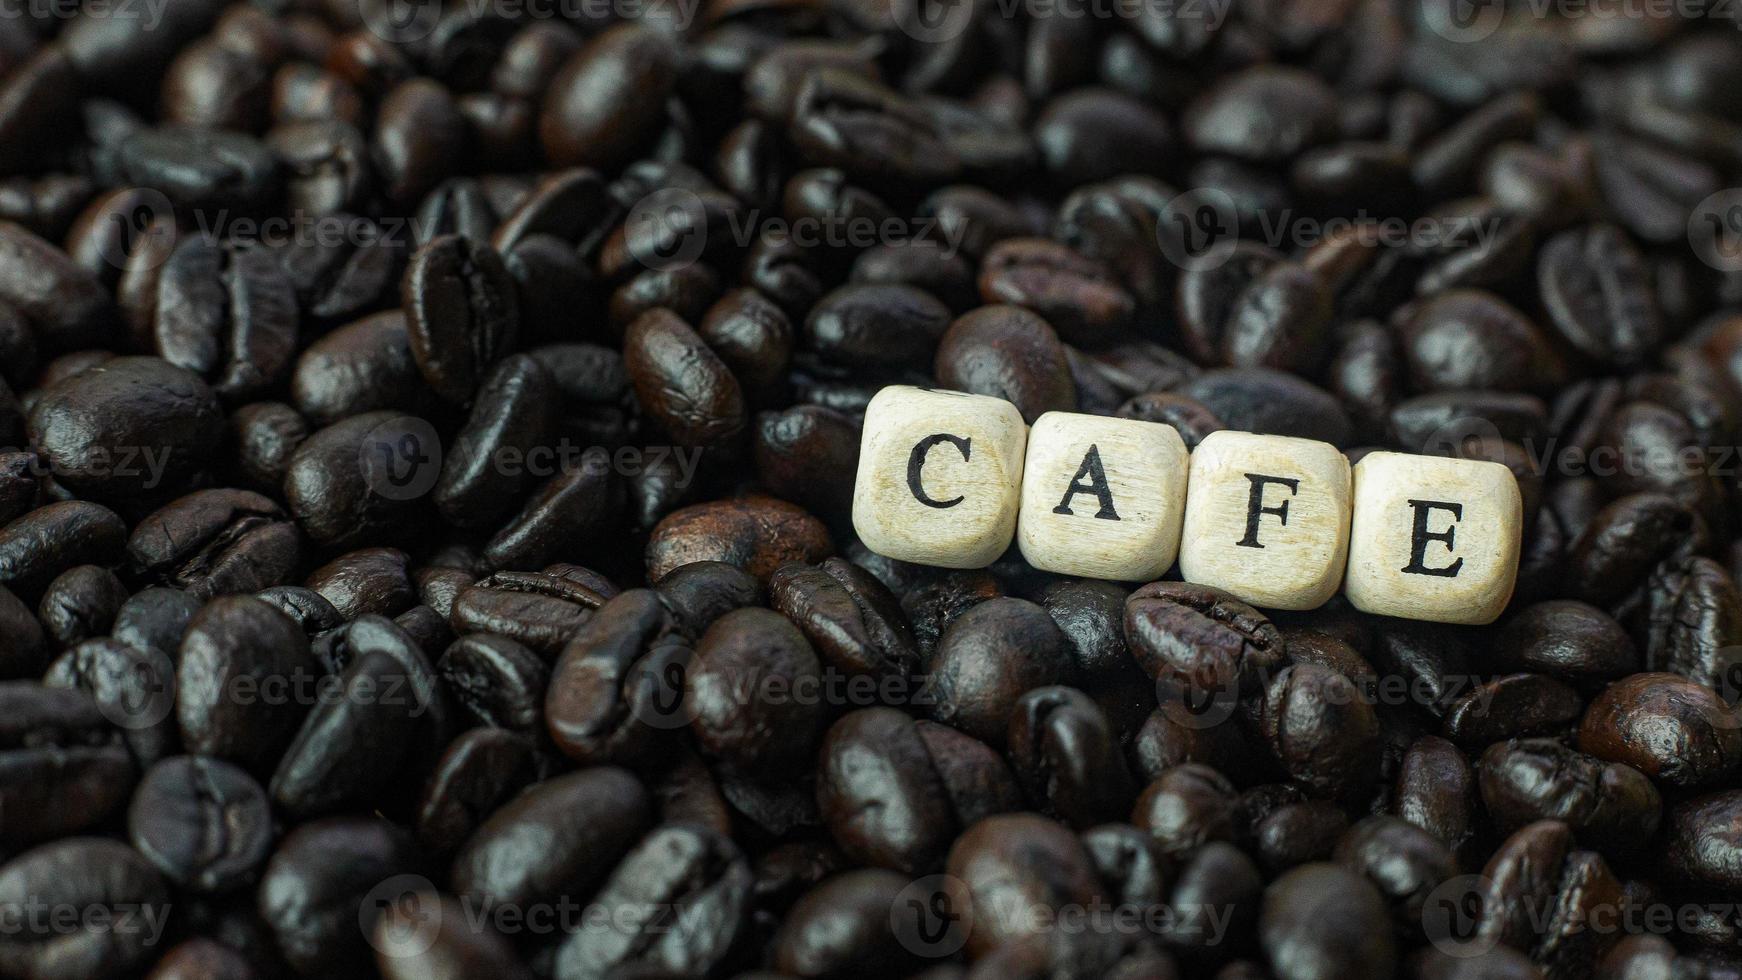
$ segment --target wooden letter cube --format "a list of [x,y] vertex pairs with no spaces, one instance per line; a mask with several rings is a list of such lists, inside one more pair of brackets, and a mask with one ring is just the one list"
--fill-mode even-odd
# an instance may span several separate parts
[[1017,537],[1024,558],[1038,570],[1111,580],[1146,581],[1160,577],[1175,562],[1185,505],[1189,456],[1176,429],[1160,423],[1052,411],[1038,418],[1029,432]]
[[1509,602],[1515,585],[1521,548],[1522,500],[1514,475],[1505,466],[1492,462],[1377,452],[1366,455],[1354,470],[1354,515],[1345,590],[1354,607],[1373,614],[1456,624],[1481,625],[1494,621]]
[[875,553],[900,560],[948,568],[979,568],[991,564],[1009,547],[1017,520],[1027,430],[1015,405],[997,398],[906,386],[884,388],[870,401],[865,415],[853,507],[853,523],[861,541]]
[[1326,602],[1342,584],[1350,530],[1351,469],[1345,456],[1333,445],[1306,439],[1223,431],[1207,436],[1193,452],[1180,558],[1181,571],[1186,581],[1221,588],[1254,605],[1287,610],[1312,609]]

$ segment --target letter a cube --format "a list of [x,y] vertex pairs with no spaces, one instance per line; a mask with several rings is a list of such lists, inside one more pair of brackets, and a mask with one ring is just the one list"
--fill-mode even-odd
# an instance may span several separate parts
[[1342,584],[1350,530],[1351,469],[1346,457],[1331,444],[1299,438],[1221,431],[1206,437],[1193,452],[1180,557],[1181,572],[1186,581],[1223,589],[1254,605],[1285,610],[1305,610],[1324,604]]
[[1176,559],[1183,518],[1189,459],[1183,440],[1172,426],[1146,421],[1050,411],[1036,420],[1029,434],[1017,538],[1026,561],[1039,570],[1101,579],[1147,581],[1162,576]]
[[992,564],[1009,546],[1016,526],[1027,432],[1019,411],[1007,401],[990,397],[907,386],[891,386],[878,393],[866,408],[853,507],[853,525],[862,542],[875,553],[899,560],[949,568],[978,568]]
[[1366,455],[1354,470],[1354,512],[1345,591],[1354,607],[1373,614],[1467,625],[1482,625],[1494,621],[1508,604],[1515,586],[1521,546],[1522,499],[1514,474],[1503,465],[1492,462],[1377,452]]

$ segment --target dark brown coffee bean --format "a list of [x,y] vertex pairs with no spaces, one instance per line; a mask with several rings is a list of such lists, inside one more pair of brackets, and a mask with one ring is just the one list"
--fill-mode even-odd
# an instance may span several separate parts
[[244,770],[221,760],[199,756],[179,756],[158,761],[142,778],[129,810],[128,835],[133,845],[173,883],[204,892],[224,892],[251,882],[266,860],[273,843],[273,825],[267,793]]
[[1707,786],[1731,776],[1742,761],[1742,728],[1738,728],[1734,709],[1710,690],[1669,673],[1640,673],[1611,684],[1592,700],[1579,727],[1579,749],[1606,761],[1625,763],[1673,787],[1692,788]]
[[36,917],[0,942],[0,962],[17,975],[110,977],[122,975],[144,965],[155,954],[171,899],[162,877],[138,853],[120,842],[96,837],[69,837],[19,854],[0,867],[0,900],[15,908],[35,907],[77,910],[81,920],[101,915],[103,925],[88,925],[70,931]]
[[199,597],[255,592],[284,583],[294,574],[301,560],[301,536],[280,507],[268,497],[244,490],[202,490],[180,498],[144,518],[134,529],[126,547],[132,567],[156,580]]
[[440,396],[456,404],[468,404],[493,363],[512,347],[517,332],[519,315],[515,286],[498,254],[486,244],[460,236],[444,236],[427,243],[413,255],[405,275],[402,292],[412,353],[423,377]]

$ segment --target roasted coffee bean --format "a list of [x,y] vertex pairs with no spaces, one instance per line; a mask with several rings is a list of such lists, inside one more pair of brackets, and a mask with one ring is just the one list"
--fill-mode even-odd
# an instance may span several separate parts
[[764,581],[777,569],[790,561],[818,562],[834,550],[827,530],[816,518],[796,506],[765,496],[755,495],[692,506],[671,513],[655,528],[647,544],[648,578],[657,581],[682,566],[697,562],[724,562],[744,569]]
[[1635,672],[1641,660],[1624,628],[1600,609],[1573,600],[1552,600],[1531,605],[1506,624],[1496,640],[1500,658],[1513,669],[1540,671],[1571,679],[1606,678]]
[[468,404],[494,362],[512,347],[518,330],[519,314],[514,283],[493,247],[455,234],[433,239],[412,256],[403,281],[402,293],[412,354],[423,377],[442,398],[457,404]]
[[118,641],[143,651],[155,650],[166,654],[178,651],[188,624],[204,603],[183,591],[161,587],[147,587],[132,595],[117,610],[110,635]]
[[285,477],[284,496],[291,513],[314,543],[331,548],[353,547],[405,537],[419,512],[416,489],[433,484],[439,447],[431,444],[428,424],[415,417],[387,411],[359,414],[315,432],[300,444],[291,458]]
[[969,829],[952,848],[948,868],[965,895],[950,894],[951,899],[970,901],[979,914],[968,940],[981,955],[1006,942],[1023,942],[1037,925],[1012,912],[1010,901],[1050,908],[1092,900],[1100,890],[1090,858],[1079,840],[1062,826],[1032,813],[990,817]]
[[1014,306],[986,306],[959,318],[946,331],[937,348],[934,371],[940,384],[952,389],[1003,398],[1015,404],[1029,423],[1048,411],[1074,411],[1076,394],[1065,356],[1065,350],[1051,326],[1038,315]]
[[1263,686],[1286,664],[1285,642],[1280,632],[1259,611],[1216,589],[1180,583],[1154,583],[1135,591],[1125,603],[1125,634],[1135,660],[1152,678],[1185,694],[1215,697],[1254,691]]
[[842,366],[864,366],[886,370],[926,366],[952,319],[950,309],[923,289],[902,284],[859,283],[846,285],[825,296],[814,306],[804,325],[803,336],[806,348],[826,362]]
[[48,504],[31,511],[0,528],[0,583],[28,592],[39,590],[67,568],[89,564],[112,566],[119,562],[125,545],[126,527],[113,511],[98,504],[74,500]]
[[262,788],[246,771],[222,760],[201,756],[179,756],[159,761],[143,775],[128,812],[128,837],[136,849],[173,883],[202,892],[226,892],[252,882],[272,849],[274,830],[268,797]]
[[1618,763],[1605,764],[1551,739],[1525,739],[1491,745],[1480,760],[1480,784],[1484,805],[1502,831],[1508,832],[1540,819],[1557,819],[1567,824],[1580,839],[1609,852],[1628,850],[1657,829],[1661,808],[1661,797],[1648,778],[1630,766]]
[[1578,748],[1600,759],[1625,764],[1678,789],[1704,787],[1729,777],[1742,762],[1742,731],[1736,723],[1735,709],[1711,690],[1670,673],[1638,673],[1611,684],[1592,700],[1579,727]]
[[726,448],[736,444],[745,426],[745,398],[737,378],[689,325],[663,308],[643,314],[631,324],[624,338],[624,363],[639,400],[662,431],[683,447]]
[[531,737],[543,729],[544,698],[551,674],[550,668],[529,649],[503,637],[485,634],[462,637],[449,646],[435,666],[447,689],[471,721],[487,726],[505,729]]
[[65,648],[109,632],[120,609],[129,597],[127,587],[108,569],[87,565],[70,569],[51,582],[44,593],[38,609],[38,618],[49,640]]
[[[454,858],[450,875],[459,897],[525,906],[592,893],[651,823],[651,803],[642,784],[626,771],[610,767],[593,767],[542,782],[497,811],[479,827]],[[527,848],[538,852],[534,861]]]
[[266,393],[288,375],[297,345],[298,316],[297,295],[277,256],[261,245],[219,241],[198,235],[179,243],[158,275],[157,310],[153,319],[157,353],[170,363],[196,373],[208,380],[221,398],[243,400]]
[[112,359],[47,388],[32,408],[29,419],[31,442],[62,485],[100,499],[117,500],[162,492],[184,485],[209,462],[223,437],[223,416],[213,392],[197,375],[158,358],[128,357]]
[[1295,868],[1266,887],[1258,928],[1260,940],[1274,975],[1291,980],[1339,977],[1387,978],[1393,974],[1395,954],[1384,904],[1376,888],[1357,873],[1334,864],[1314,863]]
[[259,910],[285,960],[301,974],[363,973],[372,959],[368,940],[376,921],[389,901],[369,905],[380,887],[398,875],[415,875],[420,869],[420,858],[410,838],[389,822],[374,817],[344,816],[305,822],[283,838],[269,860],[260,881],[257,899]]
[[0,685],[0,700],[11,710],[0,732],[0,799],[15,816],[7,821],[3,837],[11,845],[26,845],[75,834],[107,819],[121,808],[136,779],[136,769],[127,749],[114,734],[103,705],[88,692],[61,685],[9,681]]
[[[360,413],[383,409],[417,410],[433,402],[432,391],[422,377],[412,347],[405,314],[396,310],[370,315],[333,331],[310,344],[299,358],[291,375],[291,394],[296,410],[317,426],[331,424]],[[306,430],[298,441],[307,438]]]
[[302,630],[306,635],[313,636],[337,629],[344,624],[344,618],[332,604],[317,592],[300,586],[276,586],[259,592],[256,597],[289,616]]
[[308,651],[306,639],[293,620],[266,603],[250,597],[232,596],[212,599],[188,625],[176,664],[175,705],[182,741],[190,752],[235,762],[256,773],[270,768],[289,744],[306,709],[317,668]]
[[416,603],[415,590],[409,576],[408,557],[404,552],[389,548],[366,548],[344,554],[311,573],[303,585],[329,602],[341,619],[348,621],[365,614],[392,616],[402,613]]
[[202,599],[212,596],[254,592],[285,583],[294,573],[301,560],[301,535],[274,500],[248,490],[202,490],[178,499],[141,520],[128,539],[128,559],[136,571]]
[[81,918],[102,917],[101,926],[94,923],[69,931],[38,919],[10,934],[0,946],[0,958],[8,972],[23,976],[62,977],[107,977],[123,975],[144,965],[155,955],[170,904],[168,889],[162,877],[136,852],[121,842],[95,837],[70,837],[20,853],[0,868],[0,899],[18,908],[29,906],[79,910]]
[[1222,774],[1203,764],[1189,763],[1164,771],[1143,790],[1136,802],[1131,822],[1154,836],[1165,855],[1178,857],[1213,841],[1230,841],[1234,835],[1234,815],[1237,801],[1234,787]]
[[[600,976],[623,970],[648,970],[708,972],[723,960],[750,926],[753,879],[749,861],[727,836],[705,828],[674,824],[653,831],[623,858],[594,899],[623,913],[609,921],[584,925],[565,940],[555,959],[559,975],[567,977]],[[670,931],[657,924],[667,914],[714,923],[704,934]]]
[[1008,747],[1013,769],[1030,798],[1069,825],[1082,829],[1127,815],[1136,792],[1125,766],[1116,735],[1104,713],[1087,694],[1065,686],[1033,689],[1017,701],[1009,724]]
[[548,572],[497,572],[462,590],[453,600],[451,623],[455,632],[461,635],[474,632],[495,633],[525,645],[547,656],[554,656],[612,595],[600,591],[599,582]]
[[676,53],[663,33],[648,27],[624,24],[598,35],[572,54],[551,80],[540,120],[541,141],[547,157],[558,166],[589,166],[612,172],[630,160],[651,141],[664,119],[665,99],[677,81]]
[[355,651],[330,694],[315,704],[284,753],[270,782],[271,797],[280,809],[299,820],[343,809],[363,808],[379,799],[388,786],[379,774],[398,771],[421,733],[418,718],[430,707],[420,699],[404,665],[385,651]]
[[1075,671],[1064,636],[1043,608],[1021,599],[1002,597],[982,602],[958,616],[940,637],[928,663],[927,693],[932,717],[992,745],[1002,745],[1006,737],[1006,725],[1020,697],[1035,688],[1070,682]]
[[[693,715],[691,727],[703,752],[742,770],[780,771],[797,760],[809,757],[821,730],[824,706],[818,698],[795,695],[821,681],[821,665],[806,638],[783,616],[761,608],[731,611],[714,622],[696,643],[694,658],[686,669],[686,710]],[[779,697],[775,690],[795,691],[794,697]]]
[[451,176],[463,154],[468,130],[450,92],[430,79],[414,78],[395,86],[380,102],[371,150],[387,196],[402,206],[416,201],[445,178]]
[[912,879],[884,869],[855,869],[831,877],[804,893],[792,906],[775,940],[774,961],[782,973],[796,976],[847,975],[896,968],[920,968],[925,960],[904,946],[888,912],[898,906]]
[[472,728],[454,739],[435,766],[412,813],[419,841],[434,854],[447,855],[464,842],[487,815],[536,779],[535,750],[533,743],[514,733],[494,728]]

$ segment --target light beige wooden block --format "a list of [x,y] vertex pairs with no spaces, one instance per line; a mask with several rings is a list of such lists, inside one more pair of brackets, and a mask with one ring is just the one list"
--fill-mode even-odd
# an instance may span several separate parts
[[1190,457],[1176,429],[1161,423],[1051,411],[1037,419],[1029,432],[1016,539],[1026,560],[1037,569],[1062,574],[1112,580],[1147,581],[1163,575],[1176,559],[1183,518]]
[[875,553],[900,560],[948,568],[977,568],[992,564],[1009,546],[1016,526],[1027,432],[1018,409],[1003,399],[932,389],[893,385],[876,394],[866,409],[854,498],[853,523],[861,541]]
[[1326,602],[1342,584],[1350,532],[1351,473],[1347,458],[1331,444],[1305,439],[1224,431],[1211,434],[1193,451],[1180,557],[1181,573],[1188,582],[1221,588],[1254,605],[1287,610],[1312,609]]
[[1479,625],[1495,621],[1510,600],[1516,581],[1521,545],[1522,499],[1515,477],[1504,465],[1483,461],[1377,452],[1366,455],[1354,470],[1354,517],[1344,590],[1354,607],[1373,614],[1458,624]]

